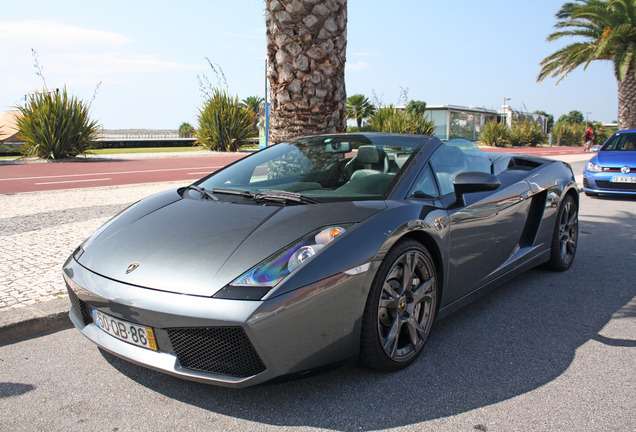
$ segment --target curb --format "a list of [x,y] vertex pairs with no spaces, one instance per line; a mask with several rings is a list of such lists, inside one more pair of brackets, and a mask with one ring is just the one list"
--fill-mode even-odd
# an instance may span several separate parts
[[23,338],[34,336],[39,333],[55,331],[72,327],[72,324],[68,316],[70,305],[68,298],[62,298],[17,308],[0,311],[0,344],[2,344]]

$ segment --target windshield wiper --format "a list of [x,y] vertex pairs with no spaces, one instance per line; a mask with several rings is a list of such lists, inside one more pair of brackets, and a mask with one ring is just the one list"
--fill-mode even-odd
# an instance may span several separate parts
[[283,203],[294,202],[292,203],[310,204],[314,204],[319,202],[307,197],[299,193],[286,191],[271,190],[273,191],[265,191],[255,195],[253,198],[257,201],[271,201]]
[[218,201],[217,197],[212,194],[214,193],[207,190],[196,185],[190,185],[185,188],[185,190],[191,189],[196,191],[202,194],[203,196],[213,200]]
[[219,194],[223,194],[236,195],[249,198],[254,198],[256,194],[250,193],[252,192],[237,190],[231,189],[213,188],[211,193]]

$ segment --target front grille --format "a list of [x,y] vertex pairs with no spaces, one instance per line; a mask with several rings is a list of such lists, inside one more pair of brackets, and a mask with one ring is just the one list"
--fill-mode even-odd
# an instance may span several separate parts
[[167,330],[170,341],[179,361],[183,367],[200,371],[228,375],[238,377],[246,377],[255,375],[265,370],[265,366],[252,345],[242,327],[217,327],[215,328],[172,328]]
[[596,187],[592,184],[592,183],[588,178],[584,178],[583,180],[583,184],[585,188],[592,189]]
[[636,183],[618,183],[602,180],[596,180],[596,184],[597,184],[599,188],[607,189],[620,190],[636,190]]
[[93,322],[90,306],[78,298],[72,289],[67,285],[67,289],[69,297],[71,303],[73,308],[80,319],[85,326]]

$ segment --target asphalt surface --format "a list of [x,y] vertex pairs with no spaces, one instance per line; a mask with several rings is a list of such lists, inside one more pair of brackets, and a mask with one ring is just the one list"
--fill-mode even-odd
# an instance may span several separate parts
[[[302,380],[235,391],[179,380],[132,365],[100,351],[75,330],[55,331],[70,326],[67,315],[69,307],[60,275],[61,264],[80,241],[119,210],[148,194],[175,187],[184,182],[176,182],[0,195],[0,258],[0,325],[0,430],[343,430],[451,430],[455,431],[598,430],[636,431],[636,290],[634,273],[636,229],[636,199],[581,197],[580,246],[573,267],[563,274],[534,269],[436,324],[424,354],[407,370],[393,374],[381,374],[350,366]],[[587,154],[561,157],[571,162],[579,178]],[[8,298],[15,304],[1,304]],[[17,273],[23,276],[8,280]]]
[[201,152],[109,155],[75,159],[71,161],[46,161],[32,160],[2,161],[0,173],[0,194],[80,188],[97,187],[171,181],[184,181],[190,183],[243,157],[246,153]]
[[41,430],[166,431],[180,430],[257,431],[361,431],[382,430],[405,431],[636,431],[636,291],[633,264],[636,260],[636,199],[581,198],[580,239],[576,260],[569,272],[557,273],[534,268],[436,324],[423,354],[411,367],[396,373],[377,373],[353,365],[298,380],[239,390],[232,390],[180,380],[126,362],[101,351],[79,333],[71,329],[0,345],[0,430],[23,431]]

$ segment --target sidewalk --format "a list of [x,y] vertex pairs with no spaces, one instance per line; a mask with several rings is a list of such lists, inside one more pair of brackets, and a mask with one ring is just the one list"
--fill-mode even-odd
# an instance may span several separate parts
[[[61,273],[63,263],[76,247],[90,234],[122,209],[146,196],[183,185],[183,181],[147,184],[0,195],[0,302],[0,343],[46,331],[52,331],[71,325],[67,315],[70,306]],[[567,162],[583,161],[590,158],[589,153],[554,157]],[[581,173],[577,173],[577,183],[581,183]]]
[[66,316],[69,308],[68,298],[61,274],[62,265],[75,248],[89,235],[122,209],[148,195],[180,186],[183,182],[158,183],[83,189],[77,189],[0,195],[0,281],[0,343],[9,340],[43,331],[52,330],[71,323]]

